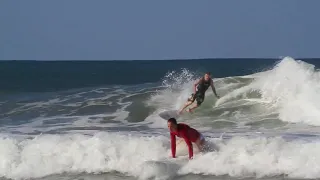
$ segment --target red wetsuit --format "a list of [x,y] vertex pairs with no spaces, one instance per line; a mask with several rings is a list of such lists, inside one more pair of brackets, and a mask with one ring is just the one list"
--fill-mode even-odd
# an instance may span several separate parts
[[172,157],[175,158],[176,152],[176,137],[174,136],[177,136],[184,139],[186,143],[188,145],[189,155],[190,160],[193,156],[193,149],[192,142],[196,142],[196,140],[200,137],[200,133],[196,130],[185,124],[181,123],[178,124],[177,132],[170,132],[171,140],[171,145]]

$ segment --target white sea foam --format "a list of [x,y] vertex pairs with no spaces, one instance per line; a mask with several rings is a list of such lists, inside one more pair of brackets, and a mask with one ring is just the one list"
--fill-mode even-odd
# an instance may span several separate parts
[[297,61],[289,57],[286,57],[281,61],[271,70],[263,73],[263,74],[256,78],[254,83],[251,84],[252,88],[257,89],[261,94],[263,100],[271,101],[270,105],[270,109],[279,112],[279,118],[284,121],[295,123],[304,123],[312,125],[320,125],[320,75],[319,71],[315,69],[314,65],[309,64],[302,61]]
[[316,141],[304,141],[300,140],[292,141],[287,141],[279,137],[275,138],[255,137],[256,138],[235,137],[224,141],[207,138],[208,142],[216,142],[220,150],[196,155],[192,161],[179,157],[175,159],[170,158],[170,149],[168,136],[156,136],[152,135],[148,136],[139,134],[115,133],[99,133],[93,136],[88,136],[79,134],[65,135],[43,135],[30,139],[26,139],[10,137],[0,137],[0,173],[3,177],[15,179],[34,178],[66,172],[71,173],[78,173],[82,172],[93,173],[103,173],[116,171],[143,179],[152,177],[165,178],[185,174],[227,175],[239,177],[248,176],[263,177],[267,176],[284,175],[294,178],[320,178],[320,156],[318,152],[320,149],[320,142]]

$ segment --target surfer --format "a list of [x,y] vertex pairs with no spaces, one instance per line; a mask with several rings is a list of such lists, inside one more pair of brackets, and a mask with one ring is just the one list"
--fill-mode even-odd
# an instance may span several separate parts
[[212,89],[214,93],[217,98],[220,98],[217,94],[215,89],[213,81],[211,77],[211,73],[210,72],[206,72],[208,73],[205,73],[204,77],[200,78],[194,85],[194,93],[189,97],[187,102],[184,106],[179,112],[179,114],[181,114],[183,110],[193,103],[196,99],[197,103],[194,106],[188,109],[187,112],[191,112],[196,108],[200,106],[204,100],[205,96],[205,93],[210,86],[211,86]]
[[203,136],[203,135],[193,128],[192,128],[188,125],[181,123],[177,124],[177,122],[175,118],[171,118],[167,120],[168,128],[170,131],[171,143],[171,147],[172,157],[175,158],[176,156],[176,136],[183,138],[188,146],[189,155],[189,159],[192,159],[193,157],[193,147],[192,142],[196,144],[200,152],[204,150],[205,140]]

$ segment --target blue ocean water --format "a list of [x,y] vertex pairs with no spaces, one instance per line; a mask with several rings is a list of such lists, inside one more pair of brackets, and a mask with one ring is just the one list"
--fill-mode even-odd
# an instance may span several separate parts
[[[52,91],[90,87],[97,87],[111,85],[134,85],[139,84],[161,82],[166,74],[173,71],[179,71],[182,69],[187,69],[191,72],[200,74],[208,71],[212,72],[214,77],[225,77],[240,76],[246,74],[251,74],[273,66],[280,59],[199,59],[195,60],[174,60],[132,61],[0,61],[0,81],[4,82],[1,86],[1,92],[37,92]],[[317,63],[317,59],[310,59],[307,62]]]
[[[174,179],[201,179],[254,178],[279,179],[283,177],[297,179],[320,178],[319,136],[320,114],[320,75],[318,71],[320,64],[319,59],[295,59],[286,57],[281,59],[208,59],[186,60],[128,61],[0,61],[0,175],[6,179]],[[209,88],[204,103],[192,114],[185,112],[178,120],[198,129],[205,137],[208,143],[218,148],[203,154],[197,154],[191,162],[186,159],[187,150],[182,143],[178,146],[179,159],[170,158],[170,140],[165,121],[158,116],[159,112],[180,108],[193,91],[193,83],[206,72],[212,72],[217,93],[221,96],[218,100]]]

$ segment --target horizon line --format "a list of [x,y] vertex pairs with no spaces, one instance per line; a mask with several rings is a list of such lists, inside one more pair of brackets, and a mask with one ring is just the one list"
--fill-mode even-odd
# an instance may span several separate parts
[[253,58],[255,57],[247,58],[189,58],[179,59],[175,58],[171,59],[128,59],[106,60],[101,60],[93,59],[83,60],[79,59],[69,60],[31,60],[0,60],[0,62],[9,61],[39,61],[43,62],[62,61],[180,61],[199,60],[237,60],[250,60],[254,59],[267,60],[280,60],[286,57],[290,57],[297,60],[298,59],[320,59],[320,57],[310,57],[296,58],[289,56],[282,56],[284,57],[272,58]]

